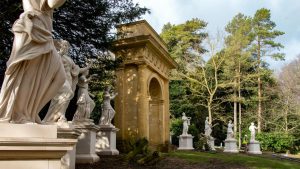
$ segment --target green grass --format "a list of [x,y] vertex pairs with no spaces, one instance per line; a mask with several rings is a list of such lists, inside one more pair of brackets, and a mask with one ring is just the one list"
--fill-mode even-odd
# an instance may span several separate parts
[[252,156],[244,154],[239,154],[211,153],[187,151],[175,151],[177,152],[172,152],[168,154],[168,156],[175,157],[186,160],[192,163],[199,163],[203,164],[207,163],[213,159],[221,162],[226,164],[227,165],[239,165],[251,168],[252,169],[300,169],[300,163],[298,163],[271,157],[267,156],[259,156],[261,155],[256,156]]

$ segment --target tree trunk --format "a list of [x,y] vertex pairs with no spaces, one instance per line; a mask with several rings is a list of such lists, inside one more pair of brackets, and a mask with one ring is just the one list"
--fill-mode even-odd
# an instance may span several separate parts
[[257,117],[258,133],[262,132],[261,131],[262,119],[262,84],[260,74],[260,69],[261,57],[261,53],[260,49],[261,49],[260,39],[258,36],[258,41],[257,58],[258,64],[257,68],[258,78],[258,108]]
[[208,103],[208,108],[207,106],[208,110],[208,114],[209,116],[208,115],[209,119],[209,123],[212,124],[212,114],[211,107],[211,103]]
[[238,145],[240,150],[241,146],[241,139],[242,141],[241,136],[241,132],[242,134],[241,127],[242,117],[241,113],[242,115],[241,100],[241,79],[240,75],[241,77],[240,71],[241,67],[240,66],[240,61],[239,63],[239,69],[238,74],[239,72],[238,81],[238,99],[239,103],[238,101],[239,109],[239,130]]
[[234,81],[234,112],[233,114],[234,118],[233,122],[234,120],[234,135],[238,134],[237,133],[237,98],[236,100],[237,96],[237,89],[236,91],[237,87],[237,69],[235,69],[235,73],[236,75]]

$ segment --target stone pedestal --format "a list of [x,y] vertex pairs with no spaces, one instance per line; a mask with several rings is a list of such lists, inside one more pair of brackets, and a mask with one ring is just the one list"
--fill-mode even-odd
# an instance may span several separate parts
[[237,153],[239,152],[237,148],[237,140],[233,138],[228,138],[230,139],[226,139],[225,142],[224,152],[231,153]]
[[[62,157],[61,162],[61,169],[75,169],[76,153],[76,146],[75,144],[72,150],[68,150],[66,155]],[[58,128],[58,138],[72,139],[77,141],[77,140],[81,133],[77,130],[76,130],[72,124],[69,124],[67,127],[63,128]]]
[[189,134],[190,135],[182,135],[178,136],[179,140],[179,146],[178,150],[194,150],[193,145],[193,140],[194,136],[193,136]]
[[96,134],[99,130],[99,126],[97,126],[92,123],[74,123],[74,127],[79,130],[81,134],[78,138],[78,142],[76,148],[76,163],[93,163],[99,161],[100,157],[96,154],[95,150],[96,138]]
[[252,154],[262,154],[260,147],[260,145],[259,141],[253,140],[251,140],[248,145],[248,149],[247,153]]
[[120,130],[116,128],[112,125],[100,125],[100,130],[97,134],[96,151],[98,155],[119,155],[119,151],[116,148],[116,132]]
[[76,144],[76,140],[72,139],[61,139],[57,138],[57,129],[56,125],[49,125],[27,124],[6,124],[0,124],[0,164],[1,168],[10,169],[61,169],[61,158],[65,155],[67,151],[72,150],[75,144]]

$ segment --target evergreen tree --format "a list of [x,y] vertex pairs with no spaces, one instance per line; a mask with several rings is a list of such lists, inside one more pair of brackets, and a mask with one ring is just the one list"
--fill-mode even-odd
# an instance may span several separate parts
[[280,59],[284,59],[284,54],[276,52],[273,51],[275,50],[279,50],[284,47],[281,43],[275,42],[275,38],[284,34],[284,32],[276,30],[275,28],[276,26],[275,22],[271,21],[271,15],[270,10],[262,8],[262,9],[257,10],[253,18],[252,22],[253,32],[255,40],[252,44],[252,54],[256,57],[257,61],[257,65],[256,72],[258,73],[257,84],[258,89],[258,93],[257,100],[258,98],[257,114],[258,132],[261,132],[262,126],[262,107],[263,95],[262,82],[263,84],[262,77],[264,72],[262,64],[262,58],[266,56],[270,56],[274,59],[276,60]]
[[[229,82],[232,82],[231,88],[233,89],[232,95],[230,99],[233,103],[234,134],[237,135],[237,128],[239,129],[239,148],[241,145],[241,132],[242,110],[242,99],[243,101],[242,94],[243,84],[249,84],[248,75],[250,73],[249,70],[254,65],[250,62],[252,61],[250,57],[249,46],[253,39],[252,32],[251,23],[252,19],[249,17],[239,13],[228,23],[225,29],[228,34],[225,39],[226,49],[227,54],[228,52],[228,57],[225,61],[224,71],[224,75]],[[237,122],[239,125],[237,127]]]

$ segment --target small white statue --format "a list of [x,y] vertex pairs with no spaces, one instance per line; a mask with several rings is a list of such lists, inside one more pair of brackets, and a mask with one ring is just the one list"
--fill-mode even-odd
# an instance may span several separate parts
[[182,113],[183,126],[183,130],[182,135],[189,135],[188,132],[189,127],[190,123],[191,117],[188,117],[184,114],[186,113]]
[[78,80],[78,85],[79,89],[78,90],[77,109],[75,113],[72,121],[79,121],[88,120],[90,117],[90,115],[93,110],[95,106],[95,102],[92,100],[90,96],[94,97],[94,95],[89,92],[88,89],[88,84],[93,76],[97,76],[95,75],[91,75],[88,79],[87,77],[89,74],[89,67],[88,67],[80,69],[80,71],[81,75]]
[[249,129],[251,133],[250,141],[255,141],[255,135],[257,128],[254,124],[253,122],[252,122],[249,128]]
[[235,138],[234,137],[233,129],[234,125],[233,125],[231,120],[230,119],[228,124],[227,131],[227,139]]
[[208,117],[206,117],[205,124],[205,136],[209,138],[211,137],[212,129],[211,128],[211,124],[209,122]]
[[115,111],[111,105],[111,103],[110,103],[112,99],[114,99],[117,95],[117,93],[115,94],[110,95],[110,87],[107,86],[105,89],[103,97],[103,103],[102,112],[99,124],[102,125],[112,125],[111,122],[115,115]]

